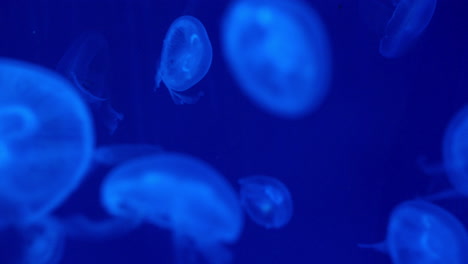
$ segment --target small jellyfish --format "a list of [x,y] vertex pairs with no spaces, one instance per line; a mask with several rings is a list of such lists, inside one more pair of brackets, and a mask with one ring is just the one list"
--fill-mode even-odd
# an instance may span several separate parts
[[219,173],[202,161],[186,155],[173,153],[166,153],[140,158],[127,162],[113,170],[104,181],[101,193],[102,203],[110,214],[120,217],[141,219],[155,225],[172,231],[176,263],[191,263],[197,256],[196,252],[200,253],[203,258],[211,263],[224,263],[229,262],[230,258],[229,252],[223,247],[223,243],[232,243],[238,240],[243,228],[243,217],[238,198],[230,184]]
[[192,16],[181,16],[174,21],[169,28],[164,39],[163,47],[161,57],[155,78],[156,88],[160,86],[162,80],[166,86],[175,104],[191,104],[196,103],[203,94],[203,91],[189,91],[189,89],[200,81],[207,73],[211,65],[212,59],[212,47],[206,31],[202,23],[196,18]]
[[330,76],[331,60],[328,40],[324,25],[316,12],[305,3],[295,0],[286,1],[276,0],[271,1],[263,0],[236,1],[227,9],[221,29],[223,53],[234,77],[245,94],[262,109],[278,116],[289,118],[299,118],[318,109],[327,94]]
[[75,92],[71,84],[55,73],[44,68],[24,62],[2,58],[0,64],[0,121],[0,227],[14,226],[26,226],[30,223],[34,223],[62,203],[67,196],[78,187],[88,169],[94,145],[94,133],[90,116],[86,106]]
[[[380,42],[379,51],[382,56],[389,58],[393,58],[398,57],[405,53],[426,28],[431,20],[435,10],[437,0],[407,0],[393,1],[385,6],[384,0],[362,0],[363,6],[367,6],[367,12],[373,13],[376,20],[371,24],[380,24],[387,19]],[[387,13],[391,12],[389,20]]]
[[111,64],[108,41],[99,32],[90,31],[82,34],[79,38],[75,40],[71,46],[66,52],[57,65],[57,71],[61,73],[71,81],[78,90],[85,101],[90,105],[93,112],[97,119],[98,123],[102,123],[106,128],[110,135],[114,133],[123,117],[123,115],[115,110],[108,99],[110,91],[109,74]]
[[276,179],[264,176],[253,176],[251,177],[243,178],[238,181],[241,186],[240,194],[241,204],[251,219],[257,224],[266,228],[280,228],[286,225],[291,219],[293,212],[293,208],[292,199],[289,191],[283,183]]
[[387,230],[387,237],[385,241],[380,243],[368,245],[362,244],[358,246],[365,248],[371,248],[389,254],[394,264],[410,264],[419,263],[424,264],[428,263],[459,264],[465,263],[468,258],[468,254],[466,250],[468,243],[468,234],[461,222],[450,213],[443,209],[431,203],[420,200],[411,200],[403,203],[396,207],[391,214]]

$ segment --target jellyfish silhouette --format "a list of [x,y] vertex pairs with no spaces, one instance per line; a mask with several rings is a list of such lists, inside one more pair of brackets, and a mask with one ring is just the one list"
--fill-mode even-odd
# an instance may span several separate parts
[[468,258],[468,254],[465,249],[468,247],[468,234],[461,222],[457,219],[449,212],[433,204],[420,200],[411,200],[403,203],[396,207],[391,214],[387,230],[387,237],[385,241],[380,243],[368,245],[361,244],[360,247],[367,248],[371,248],[389,254],[394,264],[433,263],[456,264],[461,263],[465,263]]
[[300,1],[261,0],[241,1],[234,2],[227,10],[221,28],[223,53],[234,77],[245,94],[262,109],[278,116],[289,118],[299,118],[318,109],[327,94],[329,80],[331,60],[327,35],[323,24],[317,13],[306,4]]
[[163,47],[161,57],[155,78],[155,90],[160,86],[162,80],[166,86],[175,104],[191,104],[196,103],[203,94],[203,91],[189,91],[189,89],[200,81],[207,73],[211,65],[212,57],[212,47],[207,33],[202,23],[196,18],[192,16],[181,16],[174,21],[169,28],[164,39]]
[[290,193],[286,186],[278,180],[267,176],[252,176],[238,180],[241,187],[240,194],[241,204],[251,219],[257,224],[266,228],[280,228],[286,225],[291,219],[293,212],[293,205]]
[[[381,21],[387,19],[388,15],[382,15],[382,10],[384,14],[393,9],[394,5],[394,10],[387,22],[380,42],[379,51],[382,56],[389,58],[394,58],[402,55],[412,46],[414,42],[426,28],[431,20],[435,10],[437,0],[408,0],[392,1],[392,6],[388,3],[381,2],[376,4],[374,0],[363,0],[363,6],[367,6],[371,5],[379,8],[367,8],[368,12],[372,12],[375,14],[374,18]],[[371,23],[381,24],[381,22],[373,22]]]
[[104,181],[101,193],[102,203],[110,214],[125,218],[138,218],[158,226],[172,231],[176,263],[193,263],[202,258],[211,263],[227,263],[230,259],[230,253],[223,247],[223,243],[232,243],[238,240],[243,228],[243,216],[238,199],[233,189],[225,179],[209,165],[197,159],[186,155],[173,153],[166,153],[132,160],[114,169]]
[[78,187],[87,170],[90,163],[94,142],[94,135],[90,115],[86,106],[75,92],[70,83],[55,73],[36,65],[10,59],[2,58],[0,62],[0,117],[0,228],[5,228],[9,226],[28,226],[42,218],[64,201],[67,196]]
[[93,112],[97,119],[98,123],[102,123],[106,128],[110,135],[114,133],[123,117],[123,115],[115,110],[108,99],[110,91],[109,77],[110,65],[109,44],[102,34],[94,31],[90,31],[84,33],[74,41],[70,48],[66,52],[57,65],[57,70],[70,80],[71,80],[84,99],[91,107]]

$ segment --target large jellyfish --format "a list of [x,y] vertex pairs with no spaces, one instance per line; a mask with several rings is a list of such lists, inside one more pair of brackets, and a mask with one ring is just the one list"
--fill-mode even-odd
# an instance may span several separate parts
[[468,258],[468,254],[466,250],[468,246],[468,234],[460,221],[455,218],[452,214],[441,208],[433,204],[420,200],[412,200],[403,203],[396,207],[391,214],[387,230],[387,237],[385,241],[377,244],[369,245],[359,245],[365,248],[372,248],[389,254],[394,264],[412,264],[416,263],[425,264],[464,264]]
[[109,73],[111,64],[109,52],[109,46],[107,41],[102,34],[95,31],[84,32],[78,39],[76,39],[61,59],[57,65],[57,70],[70,79],[86,102],[90,105],[95,116],[98,122],[103,124],[110,134],[114,133],[123,117],[123,115],[115,110],[110,103],[109,98],[110,92]]
[[62,202],[81,183],[90,163],[94,142],[94,134],[89,112],[85,105],[69,83],[57,74],[41,67],[24,62],[2,58],[0,62],[0,217],[0,228],[10,226],[26,226],[41,219]]
[[167,153],[132,160],[114,169],[104,182],[101,194],[103,204],[112,215],[124,218],[137,218],[154,224],[162,228],[166,228],[172,230],[175,253],[175,262],[180,263],[192,263],[197,262],[198,256],[197,251],[206,260],[211,263],[226,263],[230,259],[228,251],[223,247],[223,243],[232,243],[238,240],[243,228],[243,216],[237,196],[228,182],[216,171],[207,164],[195,158],[181,154]]
[[431,20],[435,10],[437,0],[407,0],[393,1],[386,6],[383,0],[362,0],[362,6],[367,6],[367,12],[371,12],[375,14],[372,23],[377,24],[381,24],[381,21],[388,19],[386,15],[381,15],[389,12],[394,6],[394,10],[384,28],[380,42],[379,51],[382,56],[389,58],[393,58],[398,57],[405,53],[426,28]]
[[290,193],[286,186],[278,180],[267,176],[250,176],[252,177],[243,178],[239,180],[241,187],[240,193],[241,203],[246,212],[255,223],[266,228],[281,228],[289,222],[293,213],[293,205]]
[[211,65],[212,59],[212,47],[207,33],[202,23],[196,18],[192,16],[181,16],[174,21],[169,28],[164,39],[163,47],[161,57],[155,78],[155,88],[159,87],[162,80],[166,86],[173,100],[177,104],[193,104],[203,95],[203,91],[189,91],[189,89],[200,81],[207,73]]
[[306,4],[297,0],[286,1],[276,0],[271,1],[263,0],[241,0],[233,3],[228,9],[221,27],[222,45],[226,60],[237,82],[246,95],[255,103],[263,109],[276,115],[288,118],[298,118],[318,109],[327,94],[331,63],[329,45],[324,25],[316,12]]

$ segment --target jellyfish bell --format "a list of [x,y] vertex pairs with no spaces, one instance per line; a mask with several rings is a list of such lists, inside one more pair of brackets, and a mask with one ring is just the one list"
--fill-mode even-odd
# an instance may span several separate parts
[[253,176],[239,179],[241,187],[240,193],[241,205],[249,216],[255,223],[268,229],[273,228],[280,228],[285,226],[291,219],[293,212],[293,204],[290,192],[286,186],[280,181],[274,178],[265,176]]
[[105,37],[97,31],[87,31],[80,35],[72,44],[56,66],[57,71],[61,73],[73,83],[83,98],[91,107],[98,121],[104,125],[110,134],[114,133],[118,125],[123,118],[123,115],[115,110],[110,103],[109,99],[110,93],[110,85],[109,74],[111,66],[111,59],[109,51],[109,45]]
[[300,1],[260,0],[235,1],[227,10],[221,26],[221,42],[225,59],[233,75],[244,94],[254,103],[262,109],[275,115],[286,118],[300,118],[318,109],[321,105],[327,93],[331,67],[331,59],[327,34],[323,22],[316,12],[306,4]]
[[195,251],[199,252],[208,261],[212,263],[226,263],[229,258],[229,254],[222,244],[237,242],[243,227],[243,217],[238,198],[230,185],[226,182],[222,176],[207,164],[199,160],[189,156],[173,153],[165,153],[137,159],[128,162],[114,169],[105,180],[101,194],[102,202],[106,207],[108,212],[118,217],[132,217],[139,218],[165,229],[170,229],[174,235],[174,244],[176,252],[176,261],[182,261],[195,255]]
[[26,225],[45,215],[62,203],[67,196],[78,187],[89,166],[94,145],[94,134],[89,112],[86,106],[75,92],[70,83],[55,73],[39,66],[10,59],[0,58],[0,112],[1,124],[0,155],[2,159],[0,163],[0,226],[17,225]]
[[[364,6],[365,13],[368,12],[374,13],[367,18],[377,19],[370,22],[379,25],[385,23],[385,28],[382,32],[379,47],[379,51],[381,55],[387,58],[394,58],[399,57],[412,47],[415,42],[426,28],[431,20],[435,10],[437,0],[405,0],[388,2],[388,0],[361,0],[361,6]],[[388,10],[393,10],[389,19],[388,17]],[[379,32],[382,28],[380,25]],[[394,8],[389,7],[394,5]]]
[[164,82],[173,100],[177,104],[191,104],[197,102],[199,98],[203,95],[202,91],[190,92],[191,88],[201,80],[207,73],[211,65],[212,57],[212,50],[211,43],[205,28],[201,22],[195,17],[186,15],[178,18],[171,24],[164,39],[161,57],[155,78],[155,90],[159,87],[161,82]]
[[394,264],[431,263],[445,263],[449,264],[464,263],[468,258],[468,254],[465,249],[468,247],[468,234],[461,222],[450,213],[442,208],[428,202],[420,200],[411,200],[401,204],[394,209],[390,217],[387,232],[387,237],[385,241],[380,243],[368,245],[359,245],[360,247],[374,249],[389,254]]

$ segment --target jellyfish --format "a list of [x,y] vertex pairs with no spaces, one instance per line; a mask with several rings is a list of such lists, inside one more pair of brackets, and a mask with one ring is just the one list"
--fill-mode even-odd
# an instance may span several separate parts
[[63,202],[80,184],[90,164],[94,143],[94,133],[89,112],[87,108],[69,82],[53,72],[39,66],[11,59],[0,58],[0,117],[0,229],[6,228],[10,226],[27,226],[41,219]]
[[[368,12],[374,13],[375,24],[380,24],[387,19],[380,42],[379,51],[382,56],[389,58],[394,58],[403,55],[414,43],[426,28],[431,20],[435,10],[437,0],[408,0],[392,1],[391,6],[388,2],[386,6],[383,0],[374,1],[372,0],[362,0],[366,2],[362,5],[365,6],[372,5],[372,8],[368,8]],[[392,14],[388,20],[388,13]]]
[[159,88],[161,81],[163,81],[169,92],[175,104],[191,104],[196,103],[203,94],[203,91],[191,91],[191,87],[198,83],[207,73],[211,65],[212,57],[212,47],[207,33],[202,23],[196,18],[192,16],[181,16],[174,21],[169,28],[164,39],[163,47],[161,57],[155,78],[155,89]]
[[460,221],[447,211],[435,205],[425,201],[419,200],[411,200],[403,203],[396,207],[391,214],[387,230],[387,237],[385,241],[380,243],[368,245],[358,245],[364,248],[371,248],[388,254],[394,264],[432,263],[459,264],[465,263],[468,258],[468,254],[466,251],[468,244],[468,234]]
[[200,257],[211,263],[227,263],[230,259],[230,253],[224,248],[224,244],[234,243],[239,237],[243,228],[243,216],[238,199],[231,185],[216,171],[210,166],[202,161],[187,155],[175,153],[164,153],[131,160],[114,169],[106,178],[103,184],[101,192],[102,203],[111,215],[124,218],[137,218],[155,225],[172,231],[176,263],[193,263]]
[[255,223],[268,229],[273,228],[280,228],[286,225],[291,219],[293,212],[292,198],[288,189],[284,184],[275,178],[264,176],[252,176],[238,180],[241,187],[240,194],[241,204],[247,214]]
[[108,42],[102,34],[94,31],[90,31],[82,34],[79,38],[75,40],[71,46],[66,52],[57,65],[57,71],[61,73],[73,83],[85,101],[90,105],[93,112],[97,119],[98,123],[102,123],[110,134],[114,133],[123,117],[123,115],[115,110],[110,103],[109,98],[110,89],[109,76],[111,63],[110,59]]
[[260,108],[274,115],[286,118],[300,118],[318,109],[327,94],[331,64],[329,45],[324,25],[317,13],[305,3],[297,0],[290,1],[242,0],[233,3],[227,10],[221,27],[222,45],[224,56],[229,67],[238,84],[245,94]]

